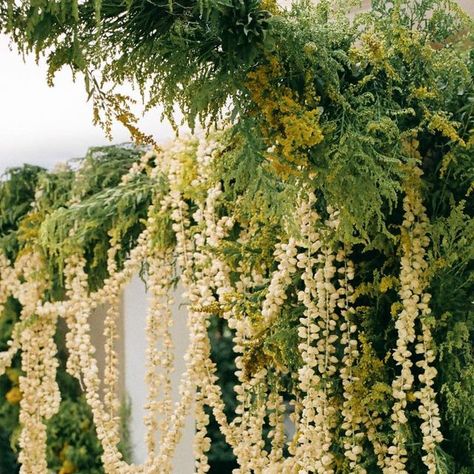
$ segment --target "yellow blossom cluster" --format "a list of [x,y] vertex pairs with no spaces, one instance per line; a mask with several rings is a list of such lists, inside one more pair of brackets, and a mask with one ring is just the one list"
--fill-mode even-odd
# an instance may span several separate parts
[[[268,145],[266,156],[278,172],[284,176],[294,171],[296,165],[307,165],[307,153],[310,148],[322,142],[325,137],[319,123],[320,111],[316,105],[317,99],[310,81],[308,80],[304,97],[299,97],[295,91],[280,83],[284,73],[283,67],[276,57],[271,56],[267,63],[258,67],[248,75],[247,86],[255,107],[255,113],[261,116],[263,121],[261,127],[263,135]],[[274,86],[279,83],[278,87]]]

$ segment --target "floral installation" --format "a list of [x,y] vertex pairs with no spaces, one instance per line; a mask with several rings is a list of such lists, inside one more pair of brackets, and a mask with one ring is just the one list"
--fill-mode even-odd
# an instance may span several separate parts
[[[363,460],[367,441],[379,457],[378,462],[386,473],[407,468],[403,434],[409,392],[415,387],[413,354],[420,354],[419,388],[412,395],[419,401],[420,427],[423,437],[423,461],[430,472],[436,472],[435,448],[443,439],[433,383],[437,371],[431,366],[434,358],[426,275],[427,220],[419,191],[420,171],[415,167],[407,182],[401,238],[400,308],[395,326],[399,332],[394,357],[402,372],[392,381],[394,400],[392,420],[393,444],[383,449],[373,432],[380,429],[380,421],[373,425],[353,408],[357,390],[356,371],[360,358],[355,287],[356,268],[347,247],[337,240],[340,213],[331,208],[323,209],[326,219],[321,218],[317,196],[304,188],[296,204],[295,231],[288,225],[288,242],[275,241],[275,270],[268,274],[265,295],[261,300],[260,319],[253,322],[243,320],[239,304],[240,295],[266,284],[263,275],[240,262],[238,280],[232,279],[232,269],[219,250],[237,224],[234,218],[226,213],[222,183],[212,184],[211,165],[221,151],[219,140],[185,141],[163,152],[148,153],[139,166],[132,166],[130,176],[148,173],[154,180],[166,176],[169,191],[157,194],[149,209],[145,225],[127,259],[119,265],[120,239],[112,232],[107,255],[107,276],[102,287],[90,292],[84,256],[71,254],[65,261],[66,299],[55,302],[44,301],[44,265],[39,255],[25,253],[12,267],[6,258],[2,257],[2,299],[15,294],[23,306],[20,334],[12,339],[9,350],[1,355],[6,367],[12,352],[21,346],[24,376],[20,376],[20,417],[23,427],[20,439],[22,472],[47,473],[45,422],[58,411],[59,395],[55,382],[56,348],[53,337],[58,316],[67,322],[68,371],[82,383],[103,450],[103,465],[106,473],[139,472],[170,472],[173,455],[190,408],[193,404],[196,427],[194,450],[197,472],[209,472],[207,453],[210,448],[208,406],[236,455],[240,468],[235,472],[338,472],[332,450],[340,418],[344,458],[350,472],[366,473]],[[118,448],[120,442],[117,356],[115,348],[120,292],[129,279],[146,264],[150,301],[147,323],[147,371],[148,399],[145,418],[148,459],[142,466],[127,465]],[[272,327],[291,298],[297,274],[302,284],[295,297],[304,307],[297,330],[301,360],[293,393],[295,435],[288,440],[283,423],[289,415],[284,385],[271,383],[273,370],[262,368],[249,372],[246,366],[247,351],[259,332]],[[219,311],[234,331],[238,404],[233,421],[226,416],[208,333],[209,313]],[[171,290],[176,273],[180,276],[188,303],[189,347],[185,358],[187,367],[180,384],[181,401],[173,408],[170,377],[173,366]],[[104,327],[106,363],[102,382],[91,340],[89,319],[95,307],[107,305]],[[183,158],[191,149],[195,150],[196,173],[190,187],[207,189],[191,208],[185,197]],[[175,239],[174,249],[154,244],[156,225],[167,215]],[[247,229],[242,226],[240,242],[249,243]],[[342,398],[336,398],[336,377],[342,385]],[[419,318],[421,333],[415,335],[415,323]],[[125,187],[134,177],[121,179]],[[270,430],[264,434],[267,416]]]
[[[472,53],[472,22],[451,0],[372,2],[370,13],[353,15],[354,2],[302,2],[285,9],[270,1],[158,3],[133,1],[112,5],[96,0],[64,2],[7,1],[0,6],[0,28],[23,51],[48,56],[49,80],[64,64],[83,75],[96,120],[109,132],[113,119],[127,126],[137,145],[91,149],[83,161],[47,171],[30,167],[12,171],[0,184],[0,414],[18,415],[17,430],[9,429],[9,441],[20,449],[17,458],[21,474],[89,472],[111,474],[172,472],[173,458],[189,414],[195,418],[193,451],[196,473],[213,472],[216,429],[230,460],[226,473],[414,474],[470,474],[474,468],[474,372],[472,302],[472,207],[474,60]],[[121,291],[137,273],[147,282],[149,303],[146,321],[146,462],[132,465],[123,446],[118,354]],[[173,122],[176,101],[193,133],[160,148],[138,129],[127,98],[115,90],[125,80],[133,82],[148,100],[148,109],[163,102],[165,115]],[[183,292],[189,336],[177,404],[171,401],[171,375],[174,368],[172,329],[176,287]],[[80,431],[95,430],[94,472],[58,432],[72,406],[83,408],[71,424]],[[104,308],[105,368],[101,374],[90,332],[95,309]],[[63,394],[66,374],[82,396],[71,404]],[[229,350],[225,361],[216,353],[223,343]]]

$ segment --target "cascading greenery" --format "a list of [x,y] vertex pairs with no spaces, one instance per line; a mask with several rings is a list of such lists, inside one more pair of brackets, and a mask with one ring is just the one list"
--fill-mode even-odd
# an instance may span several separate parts
[[[361,357],[357,369],[357,400],[364,409],[384,416],[381,439],[389,443],[391,435],[392,380],[399,369],[391,356],[396,340],[395,319],[400,310],[399,281],[403,186],[414,162],[423,171],[421,191],[429,220],[429,274],[437,375],[435,385],[445,439],[438,450],[437,471],[468,474],[474,470],[474,356],[473,275],[474,91],[473,23],[451,0],[373,1],[371,11],[350,21],[347,11],[352,6],[322,0],[316,7],[302,1],[285,11],[273,3],[249,0],[157,3],[131,0],[110,2],[37,0],[18,3],[13,0],[0,4],[0,26],[23,51],[47,55],[51,76],[65,64],[84,76],[95,107],[95,119],[109,128],[114,117],[126,125],[138,141],[148,139],[138,131],[119,87],[127,79],[137,84],[150,107],[162,102],[170,119],[176,102],[192,127],[198,118],[204,126],[226,123],[221,154],[213,167],[214,179],[223,183],[226,211],[254,232],[255,237],[243,244],[235,231],[218,250],[234,271],[242,260],[270,272],[275,266],[273,248],[293,226],[294,202],[303,183],[315,190],[322,216],[328,204],[340,210],[339,239],[353,248],[351,257],[356,267],[356,309],[360,328]],[[2,246],[10,257],[32,241],[48,256],[52,276],[60,273],[65,257],[78,248],[85,251],[92,286],[100,286],[105,276],[107,244],[111,229],[123,238],[123,259],[139,233],[151,195],[167,190],[165,179],[158,190],[143,173],[118,192],[112,180],[105,188],[96,187],[102,182],[101,167],[128,166],[118,155],[104,160],[97,154],[84,181],[94,183],[89,191],[79,176],[46,205],[28,213],[21,223],[17,241],[11,235],[11,228],[29,209],[26,203],[2,224]],[[262,329],[246,349],[246,369],[250,374],[262,367],[272,367],[277,382],[291,385],[301,363],[297,347],[297,327],[303,308],[296,295],[302,276],[297,271],[277,323],[266,328],[259,313],[266,288],[240,296],[241,312]],[[421,460],[421,438],[416,410],[409,404],[407,429],[408,471],[416,474],[426,472]],[[186,163],[190,170],[183,194],[191,206],[198,191],[192,186],[193,152],[189,151]],[[374,454],[365,461],[367,472],[379,472]],[[342,456],[342,441],[335,440],[335,454]],[[336,472],[347,472],[347,466],[339,459]],[[68,233],[72,227],[79,229],[72,238]],[[31,195],[35,181],[27,179]],[[10,195],[21,184],[10,185]],[[165,245],[168,234],[159,235]],[[164,217],[164,228],[172,221]]]

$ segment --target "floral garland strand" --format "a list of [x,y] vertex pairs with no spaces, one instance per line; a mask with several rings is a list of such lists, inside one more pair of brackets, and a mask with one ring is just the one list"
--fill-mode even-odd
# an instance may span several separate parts
[[[201,343],[203,362],[205,366],[202,373],[203,379],[196,382],[195,415],[196,429],[193,446],[196,472],[201,473],[207,472],[210,468],[208,461],[207,454],[210,448],[210,439],[207,435],[207,427],[210,420],[205,411],[207,399],[206,394],[209,376],[216,371],[210,357],[210,346],[207,334],[208,320],[208,313],[202,310],[201,317],[205,323],[205,331],[203,330]],[[195,251],[193,255],[194,263],[194,274],[190,283],[190,290],[195,292],[197,296],[197,306],[190,310],[198,312],[200,308],[205,309],[216,302],[212,289],[212,269],[209,268],[211,264],[206,251],[207,240],[206,229],[201,233],[195,233],[194,238]],[[193,217],[198,225],[205,223],[209,220],[213,221],[215,210],[214,206],[219,194],[217,190],[210,188],[205,204],[200,204],[198,210],[194,213]]]
[[287,297],[286,291],[291,282],[292,275],[296,272],[297,266],[297,262],[296,258],[297,252],[296,239],[290,237],[287,243],[277,243],[274,254],[278,265],[277,271],[273,273],[262,308],[262,315],[266,321],[267,327],[271,325],[279,315],[282,306]]
[[[305,366],[300,370],[300,389],[306,394],[301,402],[301,415],[298,421],[299,443],[295,456],[298,461],[307,472],[333,472],[333,459],[330,449],[336,421],[331,393],[327,381],[336,374],[339,365],[335,344],[339,338],[337,327],[340,314],[344,320],[339,329],[343,332],[340,341],[344,348],[340,371],[343,386],[342,427],[345,433],[344,453],[349,463],[350,472],[364,474],[366,470],[359,465],[359,458],[362,453],[361,441],[364,435],[362,428],[362,419],[352,412],[354,378],[351,370],[357,364],[358,350],[358,341],[353,336],[357,329],[351,318],[353,311],[353,289],[350,283],[354,276],[354,266],[343,249],[339,249],[336,255],[330,250],[330,240],[338,226],[338,213],[329,208],[329,219],[325,222],[321,232],[317,230],[320,217],[313,209],[316,201],[314,194],[308,193],[298,206],[298,217],[302,238],[298,245],[307,250],[298,254],[298,267],[303,269],[302,277],[305,287],[298,294],[298,298],[306,306],[299,330],[301,341],[299,346]],[[337,277],[337,288],[331,281]]]
[[[180,163],[171,159],[169,174],[171,190],[170,194],[174,209],[172,216],[174,222],[173,227],[176,233],[178,254],[178,262],[183,267],[182,280],[187,288],[187,295],[191,304],[188,319],[191,329],[191,345],[194,340],[199,347],[198,353],[201,363],[188,364],[187,375],[195,378],[197,427],[194,449],[198,472],[204,472],[208,470],[207,456],[205,454],[209,447],[209,441],[206,435],[206,427],[209,420],[202,409],[204,404],[212,408],[213,414],[220,426],[228,443],[234,447],[238,444],[236,439],[235,432],[227,422],[221,390],[217,384],[216,367],[210,358],[210,344],[207,332],[208,321],[206,316],[207,312],[201,310],[216,302],[214,291],[222,301],[231,289],[228,279],[228,270],[222,261],[209,253],[209,248],[216,247],[234,223],[228,217],[216,218],[215,206],[219,197],[222,193],[220,185],[209,189],[205,201],[194,214],[193,218],[198,223],[204,224],[203,232],[195,234],[193,239],[189,233],[189,219],[187,215],[187,205],[183,202],[179,188]],[[199,186],[207,180],[206,169],[211,161],[214,147],[207,145],[202,147],[202,141],[198,147],[198,177],[194,185]],[[197,352],[190,349],[188,354]]]
[[435,358],[430,327],[428,320],[430,313],[429,303],[430,295],[425,291],[426,283],[424,274],[428,268],[425,257],[429,239],[426,234],[428,222],[420,191],[420,178],[422,171],[414,166],[405,186],[405,195],[403,203],[404,219],[402,224],[401,243],[402,250],[400,280],[401,284],[400,295],[403,307],[395,324],[398,331],[397,346],[393,356],[397,364],[401,366],[401,373],[393,382],[393,395],[395,399],[392,416],[392,428],[395,432],[394,441],[389,450],[390,458],[385,473],[390,474],[400,473],[406,474],[406,455],[405,440],[402,430],[407,421],[405,411],[408,399],[408,392],[412,390],[415,380],[411,368],[413,364],[411,358],[412,352],[408,345],[416,342],[415,322],[418,318],[421,322],[422,333],[414,350],[424,358],[416,364],[423,370],[418,379],[423,386],[414,394],[420,400],[419,411],[422,420],[421,429],[423,437],[423,447],[425,453],[423,460],[430,474],[437,473],[435,447],[443,438],[440,429],[439,409],[435,400],[436,395],[433,386],[436,370],[431,365]]
[[[250,321],[242,316],[237,309],[236,300],[236,293],[242,293],[257,283],[263,283],[263,277],[254,270],[250,276],[246,274],[243,267],[239,264],[239,281],[233,286],[230,281],[230,269],[217,252],[221,239],[226,235],[233,225],[232,218],[224,216],[219,219],[207,211],[206,216],[206,231],[212,251],[208,256],[212,263],[210,268],[213,285],[223,317],[234,331],[233,346],[235,357],[237,383],[234,387],[237,403],[234,419],[229,424],[224,413],[224,405],[220,388],[215,386],[212,405],[214,415],[227,441],[233,449],[240,467],[235,472],[249,472],[254,458],[252,453],[256,450],[252,445],[252,439],[259,443],[262,436],[252,437],[248,436],[249,426],[253,424],[252,434],[258,432],[255,426],[259,420],[252,416],[250,411],[254,397],[254,387],[260,384],[265,378],[266,374],[260,372],[248,378],[245,373],[243,356],[247,339],[251,337],[252,331]],[[246,235],[245,229],[240,233],[239,240],[242,244],[250,237]],[[216,197],[223,194],[219,183],[213,193]],[[265,453],[260,453],[259,459],[265,459]]]
[[[239,442],[234,449],[239,465],[237,472],[247,472],[251,470],[259,472],[265,469],[275,469],[269,466],[279,466],[281,461],[280,455],[284,442],[283,427],[281,423],[284,409],[281,405],[268,401],[272,396],[267,394],[267,369],[262,369],[249,377],[245,374],[243,357],[245,341],[252,337],[252,327],[238,315],[234,315],[230,312],[226,314],[230,327],[236,330],[234,341],[234,350],[236,354],[236,373],[239,383],[234,387],[238,404],[236,408],[236,416],[231,425],[236,431]],[[272,275],[262,306],[261,312],[266,326],[270,326],[278,316],[287,297],[286,292],[297,269],[297,251],[296,240],[290,236],[288,242],[277,243],[274,254],[278,264],[277,268]],[[249,276],[243,272],[236,289],[241,292],[245,287],[264,282],[262,276],[254,272]],[[271,450],[267,453],[263,433],[263,429],[268,410],[272,413],[271,419],[273,424]],[[244,231],[241,240],[247,238]]]
[[[202,374],[204,350],[202,345],[207,329],[206,323],[201,314],[190,309],[188,316],[188,323],[190,342],[185,355],[186,369],[181,379],[179,390],[180,400],[175,408],[169,424],[169,429],[164,437],[157,455],[152,461],[151,472],[169,472],[171,468],[171,460],[185,423],[185,419],[195,398],[196,389]],[[194,264],[193,259],[194,248],[192,238],[189,231],[190,223],[188,206],[182,197],[180,189],[180,176],[181,168],[179,162],[174,159],[174,155],[182,151],[182,145],[177,145],[171,149],[164,155],[162,169],[168,177],[170,185],[169,200],[171,207],[172,228],[176,236],[176,248],[177,262],[181,270],[181,278],[186,288],[185,296],[188,300],[191,308],[199,304],[199,293],[197,287],[192,285]]]
[[[11,266],[10,262],[4,254],[0,252],[0,316],[4,309],[4,304],[11,295],[18,291],[18,287],[21,285],[15,268]],[[7,368],[11,366],[14,357],[20,347],[20,335],[20,323],[17,322],[13,328],[11,340],[7,341],[8,349],[4,351],[0,352],[0,375],[4,374]]]
[[20,348],[20,339],[19,335],[20,331],[20,327],[19,323],[16,323],[13,330],[12,338],[7,342],[8,348],[7,350],[0,352],[0,375],[3,375],[10,366],[12,365],[13,359]]
[[[244,330],[249,336],[249,327],[241,324],[233,311],[224,310],[223,316],[228,322],[230,327],[235,329],[234,346],[236,357],[238,383],[235,388],[238,404],[234,421],[229,426],[224,413],[224,406],[220,389],[214,382],[218,379],[214,375],[208,382],[213,388],[213,396],[209,403],[225,437],[234,450],[241,472],[255,471],[260,472],[270,463],[263,436],[264,421],[267,414],[266,383],[267,372],[263,370],[246,380],[244,374],[241,356],[245,337],[240,331]],[[203,262],[208,262],[204,267],[208,283],[207,301],[211,304],[218,301],[211,294],[216,294],[219,304],[224,308],[229,307],[229,300],[234,291],[230,281],[230,270],[220,257],[217,251],[222,240],[234,225],[233,218],[226,216],[218,218],[216,212],[216,204],[223,193],[220,183],[209,189],[204,207],[199,209],[194,216],[195,220],[204,224],[203,238],[196,239],[196,247],[200,249]],[[273,424],[275,436],[271,443],[275,448],[272,459],[276,460],[282,450],[280,446],[283,442],[281,416],[274,415],[271,419]],[[205,181],[207,169],[212,162],[212,147],[197,153],[198,168],[201,181]],[[278,311],[276,299],[271,303],[274,293],[269,291],[266,298],[268,308]],[[275,276],[276,285],[282,288],[286,279]],[[213,375],[216,369],[214,363],[207,358]],[[277,407],[281,412],[281,404]]]
[[104,469],[107,474],[118,474],[124,466],[122,456],[117,447],[120,440],[115,429],[110,430],[112,420],[100,398],[100,381],[98,365],[94,356],[95,350],[91,342],[90,333],[89,317],[92,311],[92,306],[88,294],[88,288],[87,275],[84,270],[85,260],[81,256],[73,255],[67,259],[65,267],[66,289],[68,298],[68,307],[65,316],[69,331],[69,336],[66,340],[66,346],[70,354],[68,360],[69,368],[79,380],[85,391],[86,400],[91,409],[98,438],[104,450],[102,457]]
[[[114,432],[115,439],[120,439],[120,412],[121,402],[119,398],[119,359],[116,348],[116,342],[119,336],[117,329],[119,327],[120,315],[120,287],[115,280],[112,284],[108,285],[108,296],[106,314],[104,321],[104,337],[105,341],[104,346],[105,363],[103,380],[104,408],[108,415],[107,428],[110,432]],[[121,247],[117,236],[112,235],[110,241],[110,246],[107,252],[107,270],[109,275],[113,275],[117,273],[117,267],[116,256]]]
[[[299,423],[298,444],[295,455],[301,472],[333,473],[334,460],[330,450],[332,438],[334,411],[330,404],[330,390],[327,379],[336,372],[336,360],[334,343],[338,338],[333,333],[336,328],[337,315],[335,313],[335,305],[338,295],[331,282],[336,273],[333,263],[335,258],[325,241],[324,236],[317,231],[319,216],[312,208],[315,202],[315,196],[309,193],[306,199],[301,199],[298,214],[302,237],[301,247],[308,249],[298,255],[298,266],[303,269],[302,279],[306,288],[298,293],[298,298],[305,306],[304,316],[300,321],[299,335],[300,339],[299,349],[305,365],[299,370],[299,388],[305,395],[302,401],[302,411]],[[317,269],[314,274],[315,265]]]
[[[423,359],[415,364],[424,371],[418,377],[421,384],[424,384],[415,394],[420,403],[418,408],[420,416],[423,421],[421,424],[421,430],[423,437],[423,442],[422,447],[426,454],[421,458],[428,469],[428,474],[437,474],[437,468],[436,446],[443,441],[443,436],[440,430],[441,422],[439,411],[439,407],[436,401],[436,394],[433,388],[434,382],[437,372],[435,368],[431,365],[435,359],[430,325],[423,317],[422,322],[422,330],[421,341],[416,347],[416,353],[424,355]],[[429,295],[425,293],[422,300],[422,304],[427,304],[429,301]],[[424,308],[424,317],[429,315],[428,308]]]
[[37,314],[36,309],[46,287],[46,282],[42,280],[43,261],[38,253],[29,253],[21,256],[15,264],[18,271],[18,275],[23,277],[24,283],[17,286],[17,291],[13,294],[23,306],[20,315],[21,330],[19,336],[19,343],[21,347],[21,367],[24,374],[19,377],[19,387],[21,394],[19,419],[21,424],[21,431],[19,439],[20,452],[18,460],[21,465],[20,472],[24,474],[46,474],[48,469],[46,461],[47,437],[45,421],[52,417],[59,410],[60,398],[59,388],[56,381],[56,374],[58,363],[56,356],[57,350],[54,338],[56,330],[57,315],[52,305],[45,306],[41,314]]
[[145,417],[146,441],[149,459],[155,456],[157,447],[157,437],[162,441],[167,431],[172,411],[171,374],[173,367],[173,343],[170,331],[172,323],[171,307],[173,300],[170,291],[173,279],[172,251],[152,252],[150,248],[148,279],[149,289],[151,296],[147,317],[146,326],[147,347],[146,352],[146,369],[145,380],[148,386],[148,392]]
[[46,461],[47,441],[47,428],[45,422],[59,411],[60,395],[56,380],[56,372],[58,365],[58,361],[56,357],[57,349],[54,339],[57,321],[57,315],[51,314],[42,317],[24,328],[21,333],[22,369],[25,375],[19,376],[19,386],[21,394],[19,420],[22,427],[19,439],[20,450],[18,460],[21,465],[20,473],[25,474],[44,474],[48,472]]
[[14,269],[11,265],[7,257],[2,253],[0,253],[0,313],[3,313],[4,305],[8,298],[12,293],[14,289],[18,284],[18,278]]
[[339,293],[341,297],[338,303],[343,321],[340,327],[342,333],[341,342],[344,348],[344,352],[340,373],[343,389],[343,399],[342,409],[343,421],[341,427],[345,434],[344,449],[344,454],[349,463],[350,472],[356,474],[366,474],[366,470],[360,464],[360,457],[363,451],[362,442],[365,435],[363,428],[365,419],[352,408],[355,400],[354,385],[356,381],[353,371],[359,357],[358,340],[356,336],[357,326],[353,319],[355,311],[352,305],[354,290],[351,283],[354,278],[354,263],[348,259],[345,249],[340,249],[336,257],[337,261],[342,264],[338,269],[339,279]]
[[[261,271],[246,268],[244,261],[238,265],[239,279],[236,283],[234,293],[226,295],[220,299],[222,307],[230,309],[225,310],[223,316],[228,321],[229,327],[235,331],[233,339],[233,349],[235,353],[236,376],[238,381],[234,388],[237,402],[234,420],[230,423],[238,442],[234,449],[239,465],[237,472],[249,472],[255,462],[260,462],[278,464],[276,458],[278,451],[277,445],[274,454],[270,451],[271,460],[267,458],[267,452],[263,451],[262,436],[262,412],[263,405],[255,406],[255,400],[259,400],[258,393],[266,385],[267,371],[264,369],[252,374],[247,374],[245,368],[245,348],[253,336],[254,332],[251,321],[242,314],[235,303],[235,293],[240,294],[245,293],[255,287],[263,284],[265,280]],[[244,228],[239,237],[239,243],[244,244],[252,237],[249,229]],[[281,426],[275,425],[276,432],[272,447],[278,442]],[[269,407],[267,402],[267,409],[273,411],[277,409],[272,402]],[[274,423],[281,419],[275,414]],[[227,280],[229,272],[227,270],[226,274]],[[266,297],[270,297],[267,292]]]
[[[206,197],[203,203],[199,203],[198,210],[192,215],[198,226],[202,226],[202,232],[194,234],[194,273],[191,286],[196,285],[195,291],[199,296],[199,305],[196,309],[205,309],[216,304],[218,296],[226,294],[229,290],[227,270],[219,258],[213,258],[212,251],[217,249],[222,239],[226,236],[233,225],[233,220],[225,216],[219,219],[216,210],[222,191],[220,183],[208,189]],[[207,472],[210,468],[206,454],[210,447],[210,439],[207,435],[207,426],[209,422],[209,417],[205,412],[205,405],[211,407],[215,418],[220,425],[221,429],[229,443],[233,445],[235,441],[228,425],[224,410],[221,389],[217,384],[216,365],[211,359],[211,348],[207,330],[209,322],[206,316],[208,312],[204,310],[201,317],[205,319],[206,329],[201,342],[203,353],[203,367],[202,378],[197,387],[195,417],[196,415],[196,433],[194,443],[194,449],[197,472]],[[196,156],[198,176],[193,185],[198,186],[207,183],[209,168],[216,150],[216,143],[200,140]]]
[[269,466],[274,465],[276,466],[280,464],[284,458],[285,434],[285,426],[284,424],[286,411],[286,407],[283,396],[279,392],[279,384],[275,385],[268,398],[267,407],[270,430],[268,436],[271,440],[271,449],[269,455]]
[[[223,194],[221,183],[209,188],[204,202],[193,216],[196,222],[203,227],[203,231],[195,235],[195,281],[199,286],[201,305],[205,307],[215,305],[218,301],[223,309],[228,305],[228,298],[233,293],[233,288],[230,282],[230,270],[227,265],[216,252],[223,239],[227,236],[234,224],[233,218],[227,216],[217,217],[217,204]],[[260,448],[259,455],[252,456],[252,446],[259,445],[263,447],[261,431],[255,428],[249,430],[254,434],[246,439],[252,438],[256,442],[246,445],[245,440],[238,433],[234,424],[229,425],[224,410],[221,388],[217,385],[216,367],[214,362],[210,359],[210,342],[206,331],[205,345],[206,349],[205,361],[207,377],[203,379],[202,389],[207,393],[205,403],[212,408],[213,414],[219,425],[228,443],[232,446],[241,466],[246,464],[250,459],[263,463],[266,455]],[[198,176],[194,185],[206,184],[210,166],[218,149],[215,142],[200,141],[197,152]],[[263,415],[260,409],[259,416],[252,418],[256,425],[263,425]],[[232,327],[231,312],[224,310],[224,316]]]

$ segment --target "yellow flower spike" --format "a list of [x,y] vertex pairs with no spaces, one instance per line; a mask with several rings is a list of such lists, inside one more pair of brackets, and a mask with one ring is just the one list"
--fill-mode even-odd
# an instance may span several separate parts
[[83,431],[87,431],[90,427],[90,420],[86,419],[84,419],[80,424],[80,429]]
[[407,393],[407,401],[411,402],[415,402],[417,399],[417,397],[416,397],[414,392],[411,391]]
[[401,310],[402,310],[403,306],[400,302],[396,302],[391,305],[390,313],[392,317],[393,318],[395,319],[398,315]]
[[255,70],[248,74],[247,88],[255,105],[255,115],[260,115],[263,119],[261,126],[261,132],[272,152],[266,155],[276,173],[283,177],[288,177],[299,166],[307,166],[307,153],[308,149],[322,142],[324,137],[319,121],[321,112],[317,109],[318,99],[311,75],[306,75],[303,98],[296,92],[285,86],[274,87],[274,82],[284,75],[283,67],[275,56],[268,58],[268,63],[259,67]]
[[385,293],[390,289],[394,288],[398,284],[398,280],[396,277],[392,276],[384,276],[381,280],[379,284],[379,289],[381,293]]
[[434,132],[437,131],[441,133],[444,137],[448,138],[454,142],[458,142],[461,146],[465,146],[466,144],[462,138],[458,134],[455,127],[455,123],[451,122],[445,117],[439,114],[434,114],[429,118],[428,129]]
[[20,375],[21,373],[19,369],[11,368],[10,368],[6,370],[6,374],[9,380],[14,384],[18,384]]
[[410,95],[412,97],[421,100],[431,99],[435,99],[437,96],[436,92],[430,91],[426,86],[422,86],[413,90]]
[[62,448],[60,452],[59,453],[59,459],[64,462],[66,458],[66,453],[69,447],[69,444],[67,443],[65,443]]
[[17,386],[14,386],[10,391],[6,393],[5,397],[8,402],[12,405],[16,405],[20,402],[22,398],[22,394],[20,390]]
[[276,1],[277,0],[262,0],[261,5],[260,5],[262,9],[267,11],[272,14],[275,15],[281,12],[281,9]]
[[76,466],[69,460],[65,460],[58,474],[73,474],[75,471],[76,473]]

